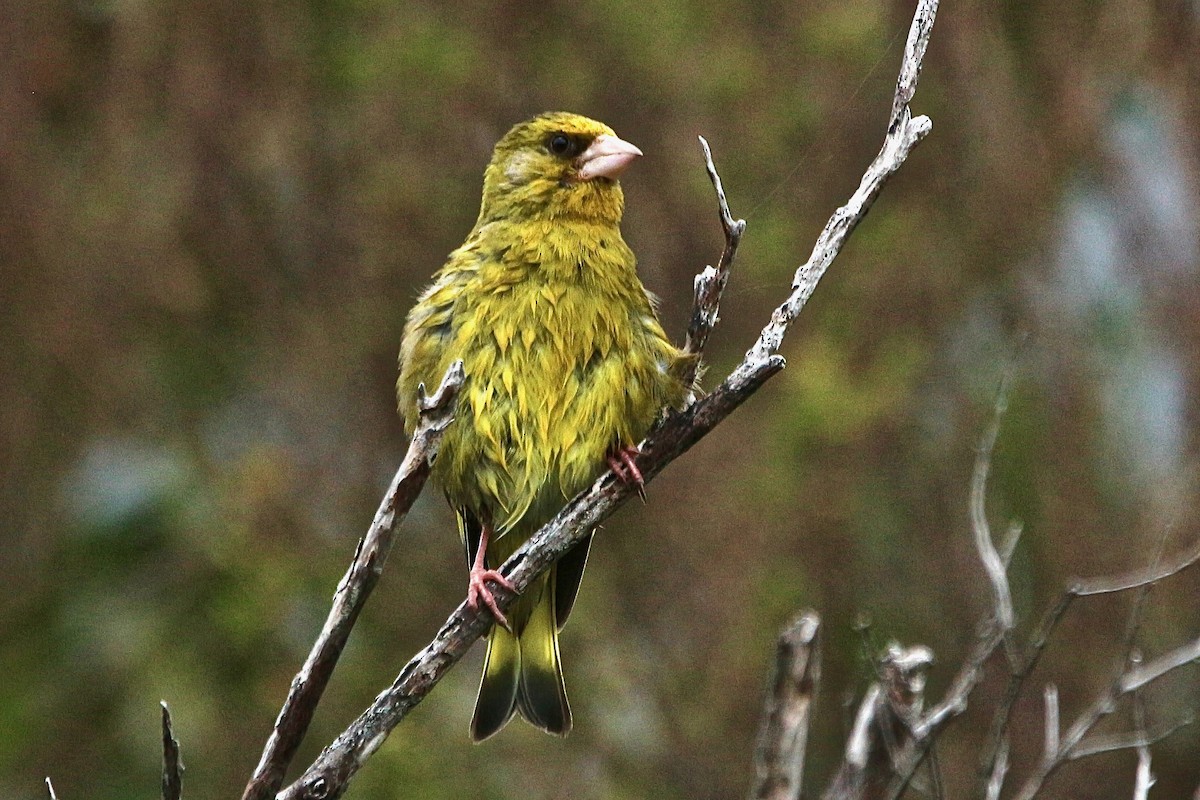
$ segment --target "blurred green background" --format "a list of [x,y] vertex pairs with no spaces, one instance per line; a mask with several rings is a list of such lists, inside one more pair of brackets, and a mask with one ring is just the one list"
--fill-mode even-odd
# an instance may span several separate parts
[[[405,446],[392,395],[402,320],[419,289],[472,224],[489,149],[510,125],[545,109],[576,110],[603,119],[647,154],[626,176],[626,233],[670,332],[682,339],[694,273],[717,258],[722,241],[695,134],[708,136],[747,236],[710,350],[710,386],[748,347],[831,211],[848,197],[881,141],[912,3],[886,1],[533,3],[227,0],[11,0],[0,20],[0,797],[35,798],[50,774],[63,800],[149,798],[158,794],[158,700],[172,704],[192,798],[238,797],[290,682]],[[1024,629],[1073,576],[1126,570],[1195,539],[1200,357],[1200,6],[1182,0],[944,2],[914,105],[935,127],[884,193],[814,296],[785,345],[789,368],[649,488],[649,505],[628,505],[601,532],[563,647],[577,730],[562,742],[517,724],[481,747],[467,741],[481,647],[445,680],[359,774],[351,798],[718,798],[744,793],[775,632],[800,607],[815,607],[827,623],[824,680],[808,773],[814,787],[835,765],[854,701],[870,678],[854,621],[868,616],[874,640],[929,644],[939,656],[931,691],[943,690],[990,599],[968,535],[967,496],[972,457],[1001,375],[1020,347],[1012,406],[999,442],[990,503],[997,529],[1014,516],[1027,526],[1011,575]],[[432,491],[415,508],[297,761],[305,763],[387,684],[464,596],[466,572],[449,511]],[[1079,604],[1016,709],[1015,779],[1041,754],[1041,685],[1057,682],[1069,721],[1113,670],[1130,598]],[[1200,577],[1185,574],[1154,590],[1142,643],[1151,656],[1200,633]],[[964,796],[1001,674],[994,664],[971,711],[941,744],[949,796]],[[1064,768],[1046,797],[1129,797],[1136,759],[1123,752]],[[1189,797],[1200,780],[1200,736],[1193,727],[1154,747],[1155,797]],[[1200,706],[1200,678],[1192,667],[1146,693],[1152,721],[1171,722]]]

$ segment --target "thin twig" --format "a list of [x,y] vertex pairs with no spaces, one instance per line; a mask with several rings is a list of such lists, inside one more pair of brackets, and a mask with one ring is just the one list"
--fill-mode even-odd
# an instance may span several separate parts
[[[685,340],[684,351],[697,356],[702,354],[712,330],[718,321],[720,301],[728,282],[731,270],[741,238],[746,228],[746,222],[741,219],[735,220],[730,211],[721,179],[714,164],[709,142],[701,135],[699,139],[703,151],[707,173],[714,187],[718,203],[718,213],[725,239],[725,244],[716,267],[708,266],[694,278],[694,304]],[[700,365],[697,358],[689,374],[685,375],[685,385],[691,386]]]
[[908,104],[912,98],[937,10],[938,0],[920,0],[914,16],[904,54],[891,120],[883,146],[864,174],[857,189],[847,203],[834,212],[819,235],[809,258],[794,274],[791,294],[776,310],[735,374],[763,361],[778,352],[785,334],[812,294],[824,273],[858,223],[863,219],[889,177],[904,163],[911,151],[931,130],[932,124],[927,116],[912,117]]
[[971,485],[970,514],[975,545],[992,589],[996,618],[1005,633],[1012,629],[1014,621],[1013,608],[1004,559],[997,550],[993,542],[986,512],[987,485],[992,457],[1004,414],[1007,408],[1007,396],[1011,375],[1006,375],[997,393],[992,420],[981,438],[975,460]]
[[942,729],[967,709],[967,699],[982,678],[984,665],[1004,640],[1004,631],[993,621],[980,635],[973,650],[967,656],[941,702],[931,708],[912,729],[909,749],[898,762],[894,778],[889,785],[885,797],[896,800],[901,797]]
[[1195,715],[1189,714],[1177,720],[1158,726],[1151,730],[1146,730],[1143,722],[1140,728],[1131,733],[1092,735],[1088,736],[1073,749],[1070,760],[1076,760],[1106,753],[1150,747],[1167,738],[1176,732],[1195,723]]
[[178,740],[174,736],[170,714],[166,701],[160,702],[163,755],[163,765],[161,785],[163,800],[180,800],[182,791],[182,775],[184,768],[180,758],[180,749]]
[[1077,582],[1072,591],[1078,596],[1087,596],[1120,592],[1150,585],[1181,572],[1200,561],[1200,539],[1192,547],[1178,554],[1169,562],[1156,564],[1148,568],[1131,572],[1124,575],[1092,579]]
[[[1155,566],[1116,577],[1075,580],[1045,613],[1025,645],[1023,657],[1011,672],[1004,694],[997,706],[987,740],[982,752],[979,768],[981,786],[985,787],[992,773],[1001,742],[1005,738],[1013,707],[1028,677],[1036,667],[1055,629],[1076,598],[1095,595],[1117,593],[1146,587],[1200,563],[1200,542],[1165,563],[1160,558]],[[987,789],[981,789],[980,794],[984,794]]]
[[1014,520],[1010,522],[1003,541],[999,549],[1003,564],[1006,570],[1009,567],[1022,533],[1023,533],[1023,525],[1020,521]]
[[1150,662],[1134,669],[1124,675],[1121,679],[1119,685],[1120,694],[1123,694],[1140,688],[1173,670],[1200,659],[1200,637],[1190,642],[1166,653]]
[[859,800],[864,796],[867,780],[867,770],[872,752],[875,735],[879,730],[877,723],[877,714],[887,706],[881,701],[883,689],[881,684],[873,682],[860,704],[845,747],[842,762],[834,778],[822,796],[823,800]]
[[913,99],[934,23],[938,4],[937,0],[922,0],[916,11],[909,31],[892,105],[888,129],[890,133],[907,119],[908,106]]
[[933,651],[921,644],[905,648],[893,642],[876,665],[878,680],[872,684],[860,706],[844,752],[843,760],[823,796],[827,800],[849,800],[866,796],[875,797],[886,789],[890,791],[892,778],[902,766],[911,767],[910,776],[929,756],[930,780],[927,790],[934,798],[944,797],[940,767],[929,746],[922,750],[920,760],[911,764],[913,731],[921,716],[928,671],[934,661]]
[[1001,744],[1007,740],[1007,733],[1012,710],[1025,682],[1038,663],[1054,631],[1077,595],[1073,587],[1067,589],[1044,615],[1026,643],[1024,655],[1016,669],[1010,669],[1009,679],[1003,695],[996,708],[986,741],[981,751],[979,774],[985,787],[994,771]]
[[[1155,780],[1151,770],[1151,756],[1148,744],[1142,743],[1136,747],[1138,765],[1135,775],[1135,782],[1133,800],[1148,800],[1148,793]],[[1147,739],[1145,702],[1143,694],[1140,689],[1135,689],[1133,693],[1134,707],[1134,723],[1135,733],[1143,739]],[[1142,660],[1140,651],[1133,660],[1135,668]]]
[[1054,683],[1046,684],[1044,691],[1044,740],[1043,759],[1050,762],[1057,757],[1059,748],[1060,723],[1059,718],[1058,690]]
[[754,764],[755,780],[749,796],[754,800],[796,800],[801,793],[805,755],[813,704],[818,689],[820,673],[820,619],[814,611],[805,611],[796,617],[778,637],[774,672],[759,733]]
[[1001,792],[1008,769],[1009,741],[1006,735],[1002,740],[995,762],[992,773],[989,779],[985,796],[985,800],[999,800]]
[[442,434],[453,419],[456,397],[465,377],[462,362],[457,360],[448,370],[434,394],[426,398],[423,385],[419,390],[419,414],[413,437],[405,457],[390,485],[366,535],[358,544],[351,565],[337,587],[328,617],[307,659],[295,677],[258,764],[243,793],[243,800],[265,800],[274,797],[303,738],[358,616],[381,574],[399,526],[424,485]]
[[1149,790],[1155,782],[1151,769],[1151,758],[1149,748],[1145,746],[1137,747],[1138,766],[1135,776],[1135,784],[1133,800],[1147,800]]
[[[896,762],[895,776],[889,785],[887,797],[895,799],[903,794],[922,763],[928,757],[942,728],[966,710],[968,697],[982,678],[984,666],[1001,644],[1005,644],[1010,666],[1016,663],[1008,637],[1015,621],[1006,569],[1020,533],[1020,525],[1010,525],[1002,555],[993,542],[986,510],[987,484],[994,450],[1006,409],[1011,372],[1004,377],[998,390],[991,421],[981,437],[972,473],[970,500],[971,531],[977,554],[991,585],[993,597],[993,613],[975,647],[967,657],[942,701],[923,717],[914,721],[904,753]],[[1002,782],[1006,764],[1002,770],[993,762],[989,764],[987,790],[998,780]]]
[[[1173,569],[1165,573],[1161,567],[1162,553],[1169,532],[1165,532],[1160,542],[1151,568],[1144,573],[1145,579],[1123,582],[1109,581],[1103,593],[1139,589],[1128,620],[1120,666],[1109,686],[1081,714],[1061,738],[1055,753],[1046,755],[1036,767],[1016,796],[1016,800],[1032,800],[1050,776],[1067,761],[1082,757],[1086,738],[1098,722],[1114,712],[1120,699],[1173,670],[1200,659],[1200,637],[1165,654],[1146,664],[1142,664],[1135,643],[1150,592],[1157,581],[1188,566],[1186,560],[1176,562]],[[1098,752],[1089,747],[1086,754]]]

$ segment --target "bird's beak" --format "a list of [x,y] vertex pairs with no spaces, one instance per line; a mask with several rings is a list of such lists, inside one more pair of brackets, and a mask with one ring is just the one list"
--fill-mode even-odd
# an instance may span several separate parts
[[595,138],[591,144],[578,158],[577,178],[582,181],[590,180],[600,177],[614,179],[622,172],[638,157],[644,155],[640,149],[614,135],[602,134]]

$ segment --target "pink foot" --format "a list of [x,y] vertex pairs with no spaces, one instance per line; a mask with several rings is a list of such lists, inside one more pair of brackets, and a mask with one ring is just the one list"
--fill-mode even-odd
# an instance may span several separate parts
[[621,446],[606,456],[607,463],[612,471],[620,481],[628,486],[635,486],[640,496],[645,500],[644,485],[644,478],[635,461],[636,456],[641,453],[636,445]]
[[509,625],[505,616],[499,609],[493,594],[486,584],[489,580],[510,591],[515,592],[516,590],[513,584],[497,570],[475,567],[470,570],[467,603],[472,610],[478,611],[481,603],[488,608],[499,624],[507,629]]

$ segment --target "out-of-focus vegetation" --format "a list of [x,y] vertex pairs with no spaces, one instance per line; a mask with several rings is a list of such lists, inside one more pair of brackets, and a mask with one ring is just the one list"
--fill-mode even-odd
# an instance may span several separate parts
[[[534,3],[217,0],[202,3],[14,0],[0,18],[0,797],[35,797],[48,773],[63,799],[153,797],[158,789],[158,699],[172,704],[192,797],[237,796],[404,444],[392,394],[402,317],[423,283],[472,224],[489,149],[510,124],[547,109],[571,109],[605,120],[648,154],[626,177],[626,232],[670,330],[682,335],[693,273],[716,258],[721,239],[694,135],[710,138],[735,210],[750,226],[711,350],[710,381],[739,357],[782,294],[828,213],[847,196],[880,142],[911,4],[883,1]],[[969,2],[943,5],[916,102],[935,128],[881,198],[809,305],[786,348],[790,368],[649,488],[649,506],[630,505],[600,535],[563,648],[577,726],[563,742],[518,725],[478,748],[466,736],[480,653],[452,673],[365,768],[350,791],[356,798],[696,798],[737,796],[744,790],[774,633],[798,606],[816,607],[826,620],[825,684],[809,773],[826,774],[847,723],[844,704],[867,680],[854,620],[868,614],[874,636],[929,644],[949,666],[969,647],[988,594],[967,533],[966,497],[974,443],[1017,339],[1026,336],[993,478],[993,508],[1027,525],[1012,571],[1017,608],[1028,623],[1072,575],[1125,570],[1199,534],[1195,473],[1200,362],[1200,9],[1184,0]],[[388,682],[465,593],[465,569],[450,514],[432,491],[420,503],[358,628],[299,760],[309,758]],[[1099,600],[1076,608],[1016,712],[1015,771],[1040,753],[1040,683],[1058,682],[1067,719],[1111,674],[1128,602]],[[1143,640],[1150,655],[1198,633],[1200,580],[1185,576],[1154,590]],[[1051,797],[1128,797],[1135,761],[1127,752],[1068,767],[1050,786]],[[1200,738],[1189,728],[1155,748],[1156,797],[1184,797],[1200,782]],[[976,708],[941,744],[949,796],[963,796],[987,717]],[[1200,679],[1186,670],[1148,693],[1151,717],[1169,721],[1200,705]],[[935,694],[951,669],[933,672]]]

